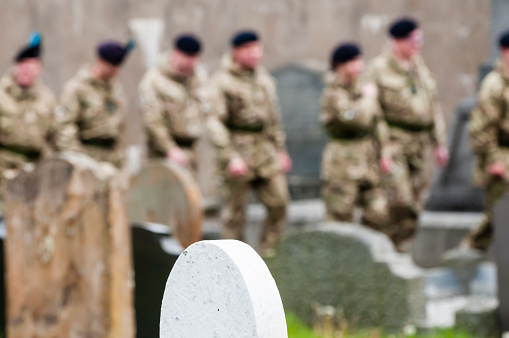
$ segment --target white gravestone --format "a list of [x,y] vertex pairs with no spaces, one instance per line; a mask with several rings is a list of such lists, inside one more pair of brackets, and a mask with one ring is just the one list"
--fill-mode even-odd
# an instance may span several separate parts
[[206,338],[210,337],[225,338],[241,338],[245,337],[268,338],[288,338],[283,305],[275,282],[263,260],[250,246],[239,241],[231,240],[219,240],[217,241],[204,241],[193,244],[180,255],[171,272],[166,285],[161,309],[160,338]]

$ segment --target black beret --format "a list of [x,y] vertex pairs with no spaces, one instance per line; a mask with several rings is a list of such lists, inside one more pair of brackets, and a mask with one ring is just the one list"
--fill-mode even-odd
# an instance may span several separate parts
[[505,31],[507,32],[502,33],[499,39],[499,44],[500,48],[509,48],[509,31]]
[[331,64],[333,68],[338,64],[344,63],[353,60],[361,55],[361,50],[357,44],[353,43],[344,43],[336,47],[332,54],[331,59]]
[[404,18],[396,21],[391,24],[389,31],[390,36],[391,36],[396,39],[402,39],[408,37],[412,31],[418,29],[418,24],[415,20],[408,18]]
[[100,44],[97,48],[97,52],[98,56],[104,60],[112,65],[117,66],[121,65],[127,55],[134,49],[136,45],[135,41],[132,38],[127,44],[123,45],[117,42],[113,41],[107,41]]
[[258,35],[253,31],[243,31],[234,35],[231,41],[231,45],[234,47],[239,47],[247,43],[258,41],[259,39]]
[[182,35],[175,40],[175,45],[174,43],[175,48],[184,53],[190,55],[194,55],[198,54],[201,50],[201,44],[199,40],[195,37],[191,35]]
[[16,55],[14,59],[16,63],[28,58],[35,58],[40,59],[42,52],[42,39],[41,35],[37,32],[31,34],[29,43],[25,46],[20,49]]

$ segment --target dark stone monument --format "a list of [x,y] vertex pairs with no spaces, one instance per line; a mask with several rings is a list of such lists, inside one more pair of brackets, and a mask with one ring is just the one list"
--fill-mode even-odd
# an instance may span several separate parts
[[457,109],[456,115],[452,127],[449,132],[449,141],[450,161],[446,167],[438,171],[433,183],[429,198],[426,205],[426,210],[435,211],[450,211],[463,212],[482,211],[482,190],[472,184],[472,171],[475,161],[475,157],[470,147],[468,131],[468,123],[470,114],[476,103],[476,98],[469,98],[463,100]]
[[495,205],[494,212],[494,226],[495,226],[493,238],[495,242],[495,251],[497,266],[499,301],[499,308],[498,315],[501,331],[505,332],[509,331],[509,288],[507,287],[509,284],[509,246],[506,244],[509,243],[509,194],[506,193],[504,197]]
[[319,198],[320,194],[320,180],[319,180],[321,157],[327,138],[318,121],[320,110],[320,99],[323,86],[323,71],[302,65],[293,64],[279,69],[273,72],[277,82],[277,88],[281,106],[283,123],[287,136],[287,147],[293,162],[293,168],[288,176],[290,191],[293,199]]

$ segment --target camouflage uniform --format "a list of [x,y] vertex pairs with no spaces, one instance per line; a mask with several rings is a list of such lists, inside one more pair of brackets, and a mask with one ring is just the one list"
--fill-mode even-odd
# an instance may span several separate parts
[[390,137],[389,150],[393,157],[393,166],[390,174],[386,176],[383,183],[388,197],[391,214],[390,228],[386,228],[390,236],[397,245],[403,242],[414,234],[416,228],[418,216],[422,208],[422,193],[427,184],[425,172],[425,150],[431,144],[436,147],[445,145],[445,125],[440,106],[437,100],[437,93],[436,84],[430,72],[420,57],[415,57],[409,70],[405,69],[392,53],[388,53],[375,58],[368,67],[368,76],[378,87],[379,102],[388,125]]
[[[261,247],[262,251],[271,248],[279,238],[286,222],[286,207],[289,199],[286,180],[278,158],[278,153],[285,152],[285,135],[281,128],[279,107],[274,80],[265,69],[260,67],[254,71],[244,70],[229,57],[224,57],[222,68],[213,77],[213,88],[215,92],[212,110],[207,122],[207,127],[211,141],[217,150],[216,154],[219,174],[224,178],[225,204],[223,212],[224,220],[224,237],[244,240],[245,209],[247,205],[250,190],[254,189],[260,200],[268,208],[268,214],[262,230]],[[242,158],[248,167],[247,175],[239,178],[231,177],[227,171],[228,162],[234,158]]]
[[64,87],[60,102],[61,106],[57,108],[57,118],[61,126],[58,135],[57,142],[60,147],[82,152],[99,161],[110,162],[119,168],[123,165],[125,157],[124,149],[120,146],[120,140],[125,124],[125,99],[122,87],[118,82],[107,83],[96,79],[93,75],[90,67],[85,66],[78,72],[76,76],[67,82]]
[[375,97],[369,97],[364,95],[358,82],[350,85],[344,85],[333,73],[326,78],[327,85],[322,96],[322,109],[320,117],[320,121],[327,132],[330,139],[323,152],[321,177],[323,184],[322,193],[326,206],[328,219],[349,222],[353,221],[353,211],[356,204],[360,204],[363,208],[363,219],[362,223],[382,231],[388,220],[388,206],[384,191],[380,186],[380,181],[378,161],[380,155],[389,157],[387,150],[388,130]]
[[148,71],[143,78],[139,88],[139,92],[144,125],[148,138],[149,158],[165,158],[168,152],[174,147],[180,147],[188,157],[191,169],[195,172],[197,167],[195,150],[196,142],[202,133],[203,91],[206,73],[198,67],[195,75],[188,77],[179,77],[173,74],[170,68],[170,53],[164,53],[161,57],[157,67]]
[[507,190],[508,186],[507,176],[505,179],[492,176],[487,173],[488,166],[496,162],[500,162],[504,164],[507,172],[509,172],[509,116],[508,112],[509,102],[509,78],[502,62],[498,62],[495,70],[488,74],[482,83],[479,94],[479,102],[477,107],[471,114],[469,125],[470,138],[472,147],[477,157],[477,165],[474,172],[474,178],[477,184],[481,185],[485,188],[484,218],[480,226],[471,232],[467,239],[470,247],[481,250],[487,250],[490,244],[493,230],[492,225],[492,210],[495,204]]
[[11,74],[7,74],[0,81],[0,194],[3,194],[6,179],[14,177],[26,164],[37,161],[51,154],[53,150],[54,113],[56,106],[56,99],[52,92],[40,81],[36,82],[32,87],[25,89],[18,85]]

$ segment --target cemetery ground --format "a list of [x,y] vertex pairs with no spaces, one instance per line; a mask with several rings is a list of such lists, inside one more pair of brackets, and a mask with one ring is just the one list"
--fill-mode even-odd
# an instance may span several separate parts
[[291,338],[398,338],[402,337],[409,338],[427,338],[431,337],[438,338],[473,338],[475,337],[453,329],[437,329],[425,334],[417,334],[385,335],[380,333],[380,329],[360,330],[348,325],[348,323],[344,322],[342,328],[334,328],[334,333],[320,333],[321,329],[314,329],[309,327],[298,318],[298,317],[291,313],[286,313],[286,319],[288,330],[288,337]]

